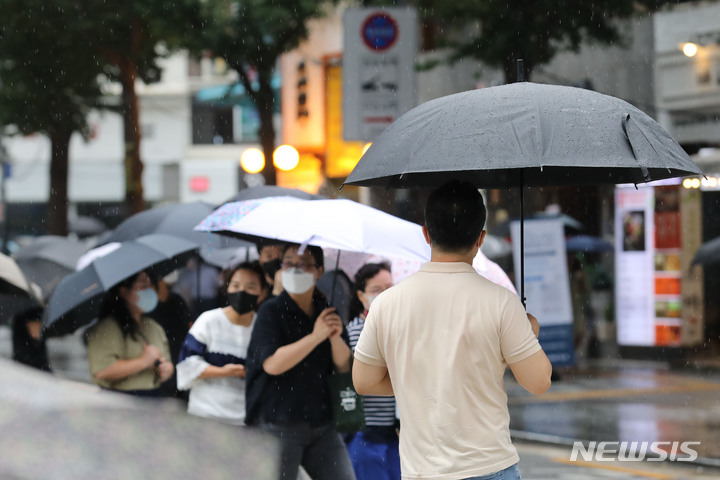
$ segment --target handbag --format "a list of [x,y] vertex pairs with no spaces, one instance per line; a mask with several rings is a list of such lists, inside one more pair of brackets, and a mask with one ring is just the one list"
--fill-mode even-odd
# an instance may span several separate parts
[[341,373],[335,371],[327,377],[327,382],[332,408],[332,410],[336,431],[340,433],[353,433],[364,429],[365,425],[365,415],[362,397],[356,392],[353,385],[351,372]]

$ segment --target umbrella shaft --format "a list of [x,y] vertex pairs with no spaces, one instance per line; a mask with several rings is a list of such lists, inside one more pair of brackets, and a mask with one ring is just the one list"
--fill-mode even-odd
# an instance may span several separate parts
[[523,172],[521,169],[520,176],[521,181],[520,184],[520,212],[521,216],[520,231],[520,250],[521,252],[520,259],[521,294],[521,300],[524,307],[526,307],[525,286],[524,250],[524,183]]

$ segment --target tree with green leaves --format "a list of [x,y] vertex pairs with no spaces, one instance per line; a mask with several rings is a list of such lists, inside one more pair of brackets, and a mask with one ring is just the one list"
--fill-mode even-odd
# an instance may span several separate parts
[[206,20],[202,37],[202,47],[212,51],[213,55],[223,58],[230,68],[237,72],[240,82],[258,110],[260,122],[258,135],[266,160],[263,174],[267,184],[276,184],[276,175],[272,160],[275,143],[275,131],[273,120],[275,98],[271,83],[272,76],[281,55],[297,47],[308,34],[307,21],[324,16],[328,2],[321,0],[278,0],[270,2],[265,0],[218,1],[206,2],[204,16]]
[[140,153],[141,131],[139,120],[140,110],[135,86],[138,79],[148,83],[160,81],[161,71],[157,61],[185,45],[185,36],[195,36],[201,27],[199,12],[201,0],[148,1],[144,0],[126,0],[122,2],[100,2],[93,0],[83,0],[83,8],[88,16],[93,19],[95,27],[92,35],[85,40],[93,54],[102,59],[107,77],[119,82],[122,87],[119,109],[123,117],[125,151],[124,155],[125,177],[126,182],[125,199],[127,214],[136,213],[145,209],[142,179],[143,164]]
[[518,80],[517,60],[522,58],[524,79],[529,82],[535,67],[550,62],[557,53],[565,51],[578,52],[583,42],[595,42],[606,45],[623,44],[624,38],[618,20],[654,11],[671,0],[607,0],[585,1],[561,0],[418,0],[408,2],[382,1],[366,2],[377,4],[415,3],[419,10],[426,39],[430,38],[432,43],[451,48],[450,62],[464,58],[474,58],[489,66],[501,69],[504,73],[505,83],[512,83]]
[[61,235],[68,234],[68,181],[70,140],[74,132],[88,135],[87,115],[91,109],[99,107],[102,93],[98,80],[101,70],[97,60],[87,48],[87,39],[94,20],[75,2],[70,0],[49,2],[42,0],[0,0],[0,9],[3,13],[3,22],[0,29],[0,122],[7,130],[20,134],[41,133],[47,135],[51,142],[50,185],[47,215],[47,233]]

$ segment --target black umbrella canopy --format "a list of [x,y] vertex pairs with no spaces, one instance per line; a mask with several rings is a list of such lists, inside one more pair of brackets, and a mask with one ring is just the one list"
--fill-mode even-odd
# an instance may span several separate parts
[[109,229],[101,220],[94,217],[84,216],[79,216],[71,219],[70,218],[68,227],[69,231],[83,238],[101,234]]
[[668,178],[702,173],[685,152],[651,117],[621,99],[579,88],[523,82],[465,92],[444,97],[422,104],[397,119],[375,140],[347,179],[344,184],[396,188],[439,186],[452,179],[467,180],[482,188],[501,188],[531,186],[641,183]]
[[692,264],[711,265],[715,265],[720,264],[720,237],[719,237],[702,244],[698,249],[692,261]]
[[51,292],[63,277],[75,271],[78,259],[87,251],[87,245],[83,242],[67,237],[48,235],[35,238],[29,245],[22,247],[15,253],[14,257],[18,265],[29,280],[40,286],[44,298],[48,298]]
[[176,479],[183,478],[224,479],[228,478],[271,479],[278,478],[279,452],[276,439],[255,429],[243,429],[188,415],[181,403],[170,400],[149,401],[114,392],[102,391],[97,387],[61,379],[0,358],[0,376],[3,380],[3,387],[0,391],[0,430],[6,434],[0,435],[0,478],[25,479]]
[[198,248],[197,244],[177,237],[161,234],[152,234],[124,242],[120,247],[104,256],[96,259],[83,269],[67,276],[60,282],[51,295],[43,316],[43,335],[47,337],[69,334],[81,327],[90,323],[97,314],[104,293],[124,280],[144,270],[148,270],[160,277],[165,275],[185,264]]
[[323,196],[309,193],[303,190],[276,186],[272,185],[264,185],[262,186],[252,187],[244,189],[228,200],[225,203],[277,196],[289,196],[306,200],[314,200],[327,198]]
[[206,232],[193,231],[194,227],[214,211],[214,206],[205,202],[199,202],[182,203],[163,205],[136,214],[126,219],[108,235],[102,238],[103,243],[118,242],[134,239],[147,234],[156,233],[172,235],[194,242],[200,246],[200,252],[203,258],[210,256],[214,250],[230,248],[253,247],[253,244],[238,239]]

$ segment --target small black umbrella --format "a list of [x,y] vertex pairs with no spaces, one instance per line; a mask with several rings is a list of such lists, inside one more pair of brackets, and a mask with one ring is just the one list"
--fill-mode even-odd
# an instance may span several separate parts
[[[453,179],[470,181],[480,188],[499,188],[520,187],[521,195],[525,186],[639,183],[668,178],[702,173],[680,146],[652,118],[626,102],[614,97],[579,88],[521,82],[451,95],[427,102],[411,110],[392,123],[372,144],[346,180],[344,184],[396,188],[439,186]],[[522,295],[524,299],[524,278],[522,278]],[[521,227],[521,252],[524,232]]]
[[223,203],[235,202],[268,197],[285,196],[289,196],[306,200],[314,200],[327,198],[320,195],[308,193],[303,190],[276,186],[272,185],[264,185],[262,186],[252,187],[244,189]]
[[87,251],[87,245],[83,242],[67,237],[48,235],[35,238],[29,245],[22,247],[15,253],[14,257],[18,265],[29,280],[40,286],[44,298],[48,298],[52,291],[62,278],[76,270],[77,260]]
[[254,248],[254,244],[239,239],[207,232],[194,231],[193,228],[214,210],[214,206],[205,202],[197,202],[169,204],[153,208],[133,215],[122,222],[108,235],[102,238],[103,243],[120,242],[137,238],[143,235],[157,233],[171,235],[191,241],[199,245],[201,257],[213,264],[218,263],[212,259],[217,250],[232,248]]
[[720,237],[719,237],[702,244],[698,249],[692,260],[692,264],[711,265],[720,264]]
[[75,234],[82,238],[98,235],[108,230],[108,228],[101,220],[94,217],[86,216],[79,216],[69,220],[68,228],[70,232]]
[[83,269],[67,276],[60,282],[51,295],[43,316],[43,336],[48,337],[69,334],[81,327],[90,323],[97,313],[104,293],[122,281],[144,270],[150,270],[158,276],[163,276],[183,265],[198,249],[197,244],[177,237],[161,234],[152,234],[124,242],[121,246],[107,255],[96,259]]
[[157,480],[187,478],[217,479],[238,478],[267,480],[278,478],[279,448],[275,438],[256,429],[240,428],[189,415],[182,403],[171,400],[141,400],[122,393],[102,391],[96,386],[65,380],[0,358],[0,377],[4,380],[0,392],[0,457],[0,478],[7,479],[151,479]]
[[568,252],[584,252],[588,253],[603,252],[609,252],[614,250],[613,244],[601,238],[587,235],[576,235],[566,238],[566,248]]

